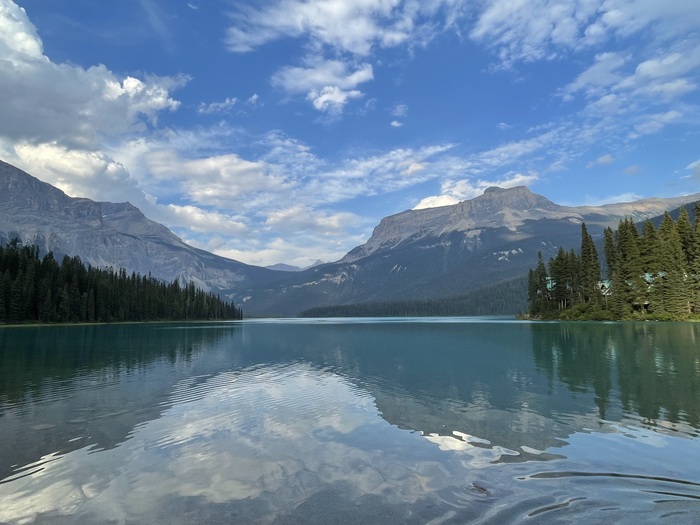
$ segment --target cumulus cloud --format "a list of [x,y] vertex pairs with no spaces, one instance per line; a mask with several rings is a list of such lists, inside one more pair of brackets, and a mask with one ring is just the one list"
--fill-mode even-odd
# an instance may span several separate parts
[[296,93],[306,92],[326,86],[335,86],[341,89],[352,89],[363,83],[373,79],[373,67],[367,63],[363,63],[353,66],[347,62],[339,60],[326,60],[320,57],[313,56],[305,58],[303,67],[285,67],[275,73],[272,79],[273,85],[289,92]]
[[397,128],[403,126],[403,123],[399,121],[394,120],[390,122],[390,126]]
[[373,69],[371,65],[366,63],[355,65],[339,60],[328,60],[315,56],[305,58],[303,67],[284,67],[273,75],[272,82],[274,86],[293,94],[305,93],[307,100],[311,102],[315,109],[336,115],[342,112],[343,107],[352,99],[362,97],[362,92],[356,89],[359,84],[367,82],[373,79]]
[[182,158],[175,151],[159,150],[149,154],[146,159],[150,173],[170,183],[178,181],[185,193],[193,202],[203,205],[228,207],[231,201],[246,195],[246,200],[253,201],[254,195],[259,192],[280,193],[290,190],[290,183],[279,176],[269,173],[264,163],[245,160],[234,154],[228,154],[191,159]]
[[317,90],[315,89],[309,92],[306,97],[318,111],[329,113],[331,115],[337,115],[341,113],[345,105],[352,99],[358,98],[362,96],[361,92],[357,90],[344,91],[336,86],[327,86]]
[[9,141],[41,143],[59,142],[64,145],[95,149],[104,137],[116,137],[155,122],[160,111],[175,111],[180,104],[170,93],[188,80],[186,76],[172,77],[147,76],[141,79],[131,76],[119,77],[100,64],[86,69],[75,65],[54,63],[44,54],[42,42],[23,9],[11,2],[4,2],[0,11],[0,90],[5,100],[12,100],[12,104],[0,104],[0,135]]
[[539,179],[538,175],[532,173],[528,174],[524,174],[517,172],[509,172],[499,179],[491,180],[481,179],[473,180],[469,179],[449,180],[442,183],[442,194],[437,196],[432,196],[422,199],[413,209],[421,209],[452,204],[481,195],[487,188],[492,187],[510,188],[518,186],[527,186],[533,183]]
[[340,235],[345,228],[359,225],[361,221],[357,215],[349,212],[330,212],[315,209],[310,205],[295,205],[290,207],[276,210],[270,213],[265,221],[265,225],[281,232],[298,232],[306,230],[313,230],[324,235]]
[[101,152],[87,150],[71,149],[56,143],[35,144],[22,142],[7,148],[2,148],[4,160],[57,187],[72,197],[84,197],[99,201],[124,202],[128,201],[142,209],[152,202],[139,186],[138,181],[132,177],[125,165],[106,154]]

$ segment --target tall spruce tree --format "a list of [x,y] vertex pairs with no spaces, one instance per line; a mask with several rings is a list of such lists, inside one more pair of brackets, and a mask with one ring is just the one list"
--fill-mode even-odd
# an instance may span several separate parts
[[693,230],[686,207],[681,205],[679,212],[679,216],[676,222],[676,230],[678,234],[685,259],[685,266],[688,267],[692,259],[693,243]]
[[661,275],[658,284],[660,295],[662,311],[676,318],[681,318],[689,313],[690,308],[689,304],[690,294],[685,284],[686,268],[686,260],[681,241],[676,225],[670,215],[666,211],[659,230],[659,240]]
[[691,255],[691,259],[688,268],[688,279],[691,297],[692,312],[700,315],[700,202],[695,204],[694,213],[694,220],[693,237]]
[[591,303],[597,307],[601,301],[601,294],[598,284],[600,280],[600,266],[597,251],[594,243],[586,227],[585,223],[582,223],[581,230],[580,281],[580,286],[582,293],[582,300],[586,303]]

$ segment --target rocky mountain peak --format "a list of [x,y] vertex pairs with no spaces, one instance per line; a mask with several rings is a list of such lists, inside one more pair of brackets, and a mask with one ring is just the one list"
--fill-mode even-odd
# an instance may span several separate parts
[[525,220],[545,218],[560,218],[570,215],[577,216],[571,210],[557,205],[541,195],[533,194],[525,185],[512,188],[488,187],[482,195],[472,199],[463,201],[455,205],[416,210],[410,210],[384,218],[376,228],[367,243],[349,252],[341,261],[348,262],[364,257],[379,249],[390,249],[409,239],[415,239],[425,236],[439,236],[456,231],[478,235],[481,229],[504,227],[513,229],[522,224]]

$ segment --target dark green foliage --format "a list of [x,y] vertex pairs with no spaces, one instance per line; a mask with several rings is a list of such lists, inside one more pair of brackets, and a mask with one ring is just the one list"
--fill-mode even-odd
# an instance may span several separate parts
[[[691,224],[689,214],[682,207],[675,222],[669,213],[665,213],[657,231],[652,221],[643,223],[641,237],[632,219],[621,220],[616,231],[607,228],[604,232],[607,282],[600,280],[600,271],[593,241],[583,224],[580,258],[560,247],[557,256],[549,262],[549,275],[543,274],[541,264],[529,273],[529,315],[534,318],[595,319],[632,319],[682,320],[700,315],[700,206],[696,205],[694,212],[695,224]],[[537,283],[543,279],[549,283],[545,293]]]
[[582,236],[580,266],[580,279],[579,286],[582,295],[579,300],[584,303],[592,303],[598,306],[602,301],[602,296],[598,284],[600,280],[600,266],[596,248],[591,236],[588,232],[585,224],[582,224]]
[[0,323],[41,322],[97,322],[175,320],[238,319],[242,317],[241,311],[232,304],[221,300],[218,296],[196,289],[192,283],[182,288],[177,280],[172,283],[164,283],[152,277],[143,277],[135,273],[129,275],[122,269],[118,271],[98,269],[85,266],[79,257],[64,257],[60,266],[50,252],[40,259],[38,249],[34,246],[22,246],[18,240],[14,240],[5,247],[0,246]]
[[484,315],[511,315],[524,311],[527,306],[527,299],[528,291],[524,279],[516,279],[485,287],[465,295],[454,297],[424,300],[417,299],[411,300],[376,302],[311,308],[300,313],[299,317],[388,317],[411,316],[461,316]]

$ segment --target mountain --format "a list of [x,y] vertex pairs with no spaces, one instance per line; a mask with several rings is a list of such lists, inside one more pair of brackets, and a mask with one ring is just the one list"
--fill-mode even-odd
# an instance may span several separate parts
[[92,266],[120,268],[169,281],[177,278],[235,301],[246,315],[295,315],[314,307],[398,301],[425,301],[460,296],[465,300],[484,294],[499,294],[510,287],[509,281],[523,277],[535,264],[538,250],[547,258],[554,255],[559,246],[578,247],[580,243],[580,223],[585,222],[591,235],[601,237],[604,226],[616,227],[620,219],[627,217],[640,221],[700,199],[700,194],[669,199],[651,199],[601,206],[573,207],[560,206],[524,187],[506,189],[488,188],[483,195],[451,206],[402,212],[382,219],[367,242],[353,249],[337,262],[318,264],[300,271],[281,271],[248,265],[189,246],[164,226],[146,218],[140,210],[128,203],[116,204],[69,197],[59,190],[0,160],[0,243],[19,235],[23,242],[37,244],[42,251],[53,251],[58,260],[64,255],[78,256]]
[[600,237],[605,226],[616,227],[620,220],[627,217],[641,221],[700,198],[700,194],[668,199],[652,198],[629,203],[575,207],[560,206],[524,187],[510,189],[490,188],[481,196],[451,206],[402,212],[382,219],[367,242],[353,249],[339,261],[315,267],[268,286],[253,286],[243,293],[246,309],[265,314],[294,315],[309,308],[348,304],[361,304],[377,302],[434,299],[463,295],[523,276],[535,265],[538,250],[546,259],[555,254],[559,246],[576,247],[580,245],[580,224],[586,222],[590,235]]
[[69,197],[60,190],[35,178],[11,165],[0,161],[0,242],[4,243],[15,237],[20,237],[24,243],[37,244],[42,252],[52,251],[59,261],[64,255],[79,256],[83,262],[98,267],[125,268],[129,273],[135,272],[169,281],[193,282],[200,288],[224,295],[237,301],[234,293],[237,287],[272,281],[277,278],[280,273],[214,255],[208,252],[189,246],[164,226],[145,217],[142,212],[129,203],[96,202],[89,199]]
[[278,263],[271,265],[265,266],[265,268],[276,271],[289,272],[295,272],[300,271],[303,269],[296,266],[290,265],[283,263]]

